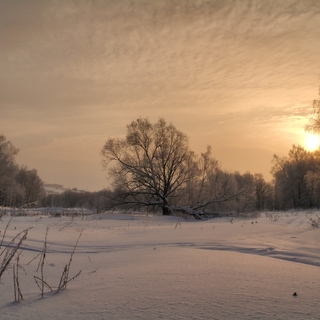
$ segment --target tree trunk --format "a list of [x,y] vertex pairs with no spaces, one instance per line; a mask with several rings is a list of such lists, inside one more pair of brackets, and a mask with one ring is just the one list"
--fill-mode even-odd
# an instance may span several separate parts
[[170,215],[171,213],[171,211],[169,207],[165,205],[166,206],[162,206],[162,209],[163,215]]

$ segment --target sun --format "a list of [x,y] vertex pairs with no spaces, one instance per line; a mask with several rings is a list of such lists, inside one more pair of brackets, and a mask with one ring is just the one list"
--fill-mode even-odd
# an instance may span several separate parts
[[305,147],[310,151],[314,151],[318,149],[320,145],[320,139],[319,135],[315,134],[307,134],[305,138]]

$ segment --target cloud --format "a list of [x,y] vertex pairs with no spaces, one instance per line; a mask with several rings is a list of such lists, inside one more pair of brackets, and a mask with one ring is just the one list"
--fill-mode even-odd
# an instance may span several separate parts
[[[64,144],[81,143],[83,136],[103,141],[102,137],[124,135],[126,124],[138,117],[148,117],[153,121],[162,117],[190,136],[193,149],[202,152],[207,144],[215,145],[224,159],[232,158],[232,150],[251,148],[260,152],[262,147],[272,153],[291,145],[298,137],[311,110],[311,103],[317,93],[320,26],[320,3],[312,0],[265,1],[253,0],[236,1],[218,0],[184,1],[180,0],[136,1],[123,0],[115,1],[0,1],[0,38],[2,46],[0,54],[0,126],[6,136],[12,137],[20,149],[27,148],[29,164],[34,146],[50,146],[58,155],[64,148],[61,143],[51,143],[65,138]],[[42,158],[33,152],[35,159]],[[91,144],[85,138],[83,144]],[[72,154],[64,153],[74,160]]]

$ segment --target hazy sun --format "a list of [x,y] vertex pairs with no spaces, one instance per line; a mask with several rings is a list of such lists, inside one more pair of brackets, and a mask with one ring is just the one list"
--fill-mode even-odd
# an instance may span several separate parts
[[319,148],[320,144],[320,140],[319,135],[313,134],[307,134],[305,139],[305,143],[306,149],[310,150],[308,151],[313,151]]

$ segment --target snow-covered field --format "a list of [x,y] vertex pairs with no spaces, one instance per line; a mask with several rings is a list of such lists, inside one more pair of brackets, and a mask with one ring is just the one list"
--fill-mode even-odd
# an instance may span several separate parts
[[[205,221],[185,221],[180,218],[138,215],[108,214],[79,217],[60,217],[40,216],[14,217],[7,230],[4,245],[21,230],[31,227],[20,258],[22,267],[19,271],[20,285],[24,301],[14,302],[12,269],[7,269],[1,278],[0,291],[0,319],[179,319],[320,319],[320,229],[311,228],[309,218],[317,212],[281,212],[250,219],[221,218]],[[71,266],[70,278],[82,269],[80,276],[68,284],[67,289],[58,293],[46,292],[43,299],[33,277],[40,276],[38,268],[47,226],[49,228],[47,240],[48,246],[44,270],[44,280],[53,287],[58,285],[64,267],[67,263],[79,235],[82,232]],[[0,222],[1,238],[10,218],[6,215]]]

